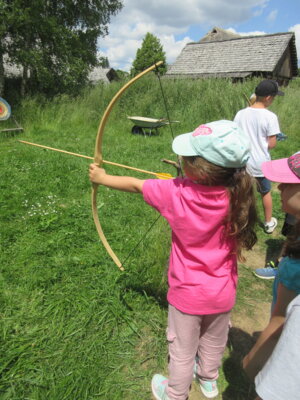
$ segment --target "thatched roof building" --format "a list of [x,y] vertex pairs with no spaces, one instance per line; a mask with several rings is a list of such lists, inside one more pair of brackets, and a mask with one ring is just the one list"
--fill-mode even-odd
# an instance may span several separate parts
[[96,67],[89,73],[88,78],[88,80],[93,84],[95,84],[99,82],[108,83],[109,83],[113,80],[119,79],[118,78],[116,71],[112,68],[108,68]]
[[[89,81],[94,84],[98,82],[110,83],[113,80],[119,79],[118,78],[117,74],[113,68],[108,68],[96,67],[89,73],[88,78]],[[4,74],[5,78],[22,78],[23,68],[22,66],[19,67],[14,64],[8,62],[8,60],[6,56],[5,55],[4,62]]]
[[228,30],[223,29],[218,27],[215,27],[205,35],[198,43],[210,42],[215,41],[220,41],[232,39],[237,38],[242,36],[240,35],[232,32]]
[[255,36],[242,36],[234,38],[230,37],[230,32],[225,33],[219,28],[216,28],[197,43],[190,43],[186,45],[177,59],[174,64],[170,66],[165,77],[174,78],[207,78],[212,77],[231,78],[235,80],[241,79],[252,76],[259,76],[277,79],[279,83],[287,83],[290,79],[298,74],[297,55],[294,33],[283,33]]

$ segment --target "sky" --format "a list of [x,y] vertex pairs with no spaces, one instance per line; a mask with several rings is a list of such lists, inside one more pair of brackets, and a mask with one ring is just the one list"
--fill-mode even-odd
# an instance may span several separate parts
[[295,0],[123,0],[123,8],[117,15],[112,17],[108,28],[110,33],[104,38],[99,38],[98,44],[99,54],[108,58],[111,68],[129,71],[136,54],[137,49],[141,47],[143,39],[147,32],[154,34],[160,41],[166,54],[167,63],[172,64],[187,43],[198,41],[215,26],[243,35],[269,34],[283,32],[295,32],[298,61],[300,65],[300,0]]

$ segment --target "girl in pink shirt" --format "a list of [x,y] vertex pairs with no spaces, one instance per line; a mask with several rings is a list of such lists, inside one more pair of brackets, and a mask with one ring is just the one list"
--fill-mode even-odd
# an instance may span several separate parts
[[168,275],[169,290],[167,296],[169,307],[167,337],[169,345],[169,379],[156,373],[152,380],[152,392],[157,400],[186,400],[194,374],[200,385],[200,389],[206,397],[212,398],[218,395],[217,383],[218,371],[227,340],[230,312],[235,302],[237,279],[237,259],[242,258],[241,253],[242,249],[250,250],[256,241],[254,227],[256,220],[255,199],[253,190],[252,179],[244,169],[249,156],[249,143],[247,138],[233,121],[216,121],[200,126],[192,132],[176,137],[173,142],[173,151],[182,157],[185,177],[168,180],[142,180],[134,178],[107,175],[103,169],[94,164],[90,165],[90,180],[95,183],[104,185],[115,189],[142,194],[146,202],[160,212],[169,223],[172,230],[172,246],[170,256]]

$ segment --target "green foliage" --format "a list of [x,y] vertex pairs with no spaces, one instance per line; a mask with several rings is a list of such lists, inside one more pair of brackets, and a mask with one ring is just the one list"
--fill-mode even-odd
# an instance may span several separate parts
[[107,25],[110,20],[110,16],[117,13],[122,6],[121,0],[93,0],[89,1],[61,0],[50,1],[36,0],[7,0],[0,2],[1,23],[0,28],[1,47],[0,54],[6,53],[13,64],[23,67],[23,91],[29,88],[35,92],[40,92],[52,95],[58,93],[66,93],[70,92],[77,93],[79,88],[84,84],[89,69],[97,64],[97,38],[107,33]]
[[[24,131],[20,136],[1,135],[0,159],[0,347],[6,351],[0,351],[0,398],[12,400],[26,399],[73,400],[127,400],[131,399],[148,400],[151,396],[150,381],[154,372],[167,373],[167,351],[165,332],[167,311],[166,298],[167,286],[166,271],[170,242],[170,229],[161,217],[147,236],[128,258],[129,254],[157,216],[156,212],[145,204],[141,196],[99,188],[98,205],[102,225],[109,242],[122,261],[126,260],[124,273],[120,272],[106,253],[95,230],[90,209],[90,185],[87,175],[89,161],[82,159],[21,144],[16,139],[22,139],[91,156],[100,118],[109,102],[123,83],[115,82],[109,85],[100,85],[86,90],[77,97],[59,96],[50,101],[46,97],[26,98],[15,114]],[[158,136],[131,135],[132,124],[127,118],[128,114],[157,118],[166,116],[159,86],[154,76],[146,76],[129,88],[119,100],[109,117],[103,140],[103,159],[159,172],[176,173],[172,167],[161,163],[161,158],[174,159],[171,149],[172,138],[168,127],[160,127]],[[229,80],[161,80],[171,119],[181,121],[172,125],[174,135],[190,131],[202,123],[223,118],[232,119],[237,111],[246,105],[243,93],[250,95],[259,80],[250,80],[242,84],[234,84]],[[300,148],[298,129],[300,121],[298,109],[300,97],[299,81],[295,80],[285,90],[285,97],[275,99],[271,109],[278,114],[282,129],[289,137],[286,141],[278,143],[272,154],[273,158],[290,155]],[[241,354],[237,357],[234,348],[225,354],[219,380],[221,399],[249,399],[249,385],[243,376],[240,365]],[[270,300],[271,286],[269,282],[254,280],[250,265],[240,265],[237,310],[253,316],[257,303]],[[278,249],[282,236],[273,234],[271,239],[259,231],[259,245],[264,255],[270,241]],[[274,205],[279,221],[283,222],[279,193],[274,189]],[[107,165],[108,173],[131,175],[128,171]],[[253,319],[253,332],[258,328]],[[147,175],[135,174],[145,180]],[[3,129],[9,121],[3,121]]]
[[123,70],[118,69],[115,71],[119,79],[123,80],[129,78],[129,73],[127,71],[123,71]]
[[159,39],[152,34],[148,32],[143,40],[141,48],[137,49],[136,57],[133,63],[131,71],[131,77],[143,71],[155,63],[159,61],[165,62],[159,68],[159,73],[164,74],[167,69],[165,53]]
[[99,65],[103,68],[108,68],[110,67],[108,58],[106,57],[100,57],[99,61],[98,62]]

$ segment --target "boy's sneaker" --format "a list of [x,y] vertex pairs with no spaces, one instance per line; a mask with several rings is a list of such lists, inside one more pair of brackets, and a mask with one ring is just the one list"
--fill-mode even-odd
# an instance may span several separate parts
[[266,223],[264,223],[264,231],[269,234],[270,234],[274,231],[277,226],[278,222],[276,218],[274,217],[272,217],[270,222]]
[[168,384],[168,379],[165,377],[159,374],[155,374],[152,379],[151,386],[152,388],[152,392],[156,400],[169,400],[169,398],[166,393],[166,389]]
[[205,397],[206,396],[208,398],[213,398],[217,396],[218,396],[219,391],[218,393],[217,382],[215,381],[205,381],[201,379],[199,379],[200,387],[201,390]]
[[278,263],[279,262],[269,261],[264,268],[259,268],[254,271],[254,275],[262,279],[274,279],[276,276],[278,269],[277,267]]

